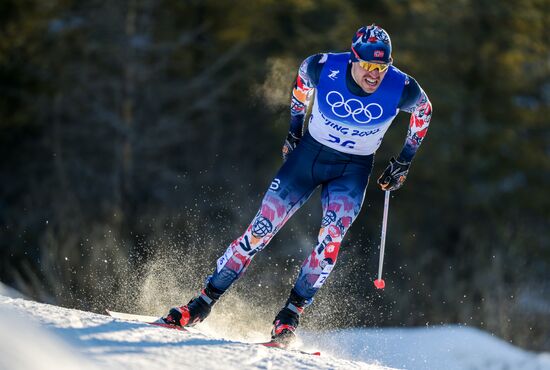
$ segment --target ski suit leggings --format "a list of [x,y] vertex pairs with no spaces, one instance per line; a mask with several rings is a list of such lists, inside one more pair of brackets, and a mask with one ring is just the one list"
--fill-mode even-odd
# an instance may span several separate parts
[[225,291],[243,274],[255,254],[263,249],[291,216],[303,205],[318,186],[322,187],[321,195],[323,214],[317,245],[303,263],[293,290],[306,301],[310,303],[314,295],[323,284],[335,265],[341,242],[345,234],[360,211],[373,164],[373,155],[363,156],[347,154],[332,149],[316,141],[310,134],[306,133],[297,147],[289,156],[273,180],[263,199],[260,209],[242,236],[233,241],[222,256],[217,261],[217,269],[208,280],[215,288]]

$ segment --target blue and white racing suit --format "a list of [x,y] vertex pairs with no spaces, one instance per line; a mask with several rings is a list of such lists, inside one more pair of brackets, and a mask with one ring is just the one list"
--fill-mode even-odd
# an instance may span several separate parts
[[[290,154],[273,179],[264,197],[259,210],[244,233],[231,243],[223,255],[217,261],[217,266],[209,281],[217,290],[225,291],[243,274],[255,254],[263,249],[291,216],[305,203],[316,188],[320,186],[323,214],[318,240],[310,255],[304,261],[293,289],[294,293],[303,299],[304,306],[308,304],[334,268],[342,240],[360,211],[373,164],[374,154],[395,117],[402,108],[411,112],[411,122],[407,139],[400,156],[401,160],[410,161],[426,132],[431,112],[431,106],[425,94],[414,80],[391,65],[377,90],[371,94],[365,94],[351,78],[349,53],[321,54],[308,58],[302,64],[293,93],[291,105],[291,132],[302,138],[299,144]],[[302,137],[303,120],[308,98],[315,89],[308,129]]]

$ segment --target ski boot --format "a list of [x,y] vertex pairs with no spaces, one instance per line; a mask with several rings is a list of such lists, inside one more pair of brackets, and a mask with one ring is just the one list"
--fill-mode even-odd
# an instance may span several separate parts
[[296,338],[295,332],[299,324],[300,315],[301,315],[305,307],[312,301],[306,300],[299,296],[292,289],[290,296],[285,305],[278,313],[273,323],[274,325],[271,334],[271,341],[281,345],[283,347],[288,347]]
[[210,314],[212,306],[214,305],[223,293],[224,292],[214,288],[209,282],[206,287],[202,290],[200,295],[190,300],[187,305],[172,308],[166,316],[161,318],[161,321],[165,324],[180,327],[186,327],[193,326],[203,321]]

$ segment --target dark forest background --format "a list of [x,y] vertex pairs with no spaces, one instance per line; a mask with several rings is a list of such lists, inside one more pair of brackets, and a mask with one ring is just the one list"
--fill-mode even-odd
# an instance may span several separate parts
[[[197,1],[167,0],[75,1],[1,0],[0,11],[0,280],[39,300],[97,312],[110,308],[162,315],[169,306],[188,302],[227,245],[244,231],[281,161],[280,150],[288,129],[290,88],[301,61],[312,53],[348,50],[355,29],[374,22],[387,29],[393,40],[395,66],[415,77],[430,96],[435,111],[428,135],[414,161],[405,187],[392,194],[384,271],[387,288],[382,292],[375,291],[383,196],[373,181],[401,148],[407,131],[408,113],[398,116],[378,154],[363,210],[344,242],[336,269],[304,317],[304,328],[330,328],[350,326],[421,326],[451,323],[478,327],[525,348],[550,351],[550,50],[549,46],[550,6],[549,0],[375,1],[329,0]],[[287,296],[300,265],[315,244],[321,213],[318,194],[289,222],[219,305],[220,325],[238,320],[259,321],[265,331]]]

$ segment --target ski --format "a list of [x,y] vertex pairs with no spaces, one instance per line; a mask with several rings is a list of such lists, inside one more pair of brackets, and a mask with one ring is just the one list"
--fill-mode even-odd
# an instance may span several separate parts
[[291,348],[281,343],[274,341],[267,341],[269,342],[264,342],[256,343],[257,345],[261,345],[267,347],[280,349],[293,352],[315,356],[319,356],[322,354],[319,351],[313,352],[304,351],[299,349]]
[[[189,330],[189,328],[185,327],[176,326],[164,323],[159,317],[153,316],[141,315],[125,313],[108,310],[106,310],[107,314],[112,317],[118,319],[143,323],[156,326],[174,330],[178,330],[186,332],[193,332],[198,333],[198,331],[193,330]],[[320,356],[322,354],[319,352],[312,352],[304,351],[299,349],[289,348],[283,344],[275,341],[270,341],[266,342],[254,343],[251,344],[261,345],[266,347],[275,348],[308,355]]]
[[155,321],[159,320],[159,317],[133,314],[119,312],[108,310],[106,310],[107,314],[112,317],[125,320],[131,321],[135,321],[147,323],[155,322]]
[[171,325],[166,323],[162,322],[161,318],[154,316],[141,315],[125,313],[108,310],[106,310],[107,314],[113,318],[125,320],[138,322],[170,329],[184,331],[188,331],[188,329],[180,326]]

